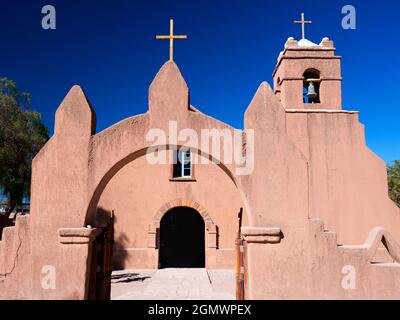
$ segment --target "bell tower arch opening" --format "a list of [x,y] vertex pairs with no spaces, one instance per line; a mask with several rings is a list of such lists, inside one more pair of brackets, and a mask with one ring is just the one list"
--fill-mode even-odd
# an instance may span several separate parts
[[167,212],[162,218],[160,222],[159,257],[159,261],[158,265],[160,269],[165,268],[205,268],[205,223],[201,215],[195,209],[187,207],[175,207]]
[[309,69],[304,72],[303,77],[303,102],[306,104],[318,104],[321,102],[320,99],[320,73],[318,70],[314,69]]

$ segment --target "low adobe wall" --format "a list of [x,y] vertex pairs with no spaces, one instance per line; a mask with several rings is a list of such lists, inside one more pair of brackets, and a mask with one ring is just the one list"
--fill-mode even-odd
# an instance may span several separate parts
[[[258,230],[258,234],[263,234],[255,240],[251,229],[243,230],[246,242],[246,253],[248,257],[246,269],[246,299],[376,299],[400,299],[400,248],[389,234],[380,228],[373,229],[364,245],[352,246],[338,246],[335,232],[326,231],[322,221],[318,220],[309,220],[295,225],[288,229],[281,229],[281,239],[277,241],[271,241],[268,235],[268,229]],[[385,249],[381,251],[378,246],[383,241],[387,244],[391,254]]]
[[0,299],[21,299],[32,296],[31,290],[32,286],[31,268],[32,260],[30,246],[30,239],[29,216],[17,216],[15,226],[4,228],[2,238],[0,242]]
[[[31,249],[32,243],[31,239],[30,216],[17,216],[15,227],[8,227],[3,230],[3,238],[0,242],[0,299],[67,299],[80,300],[88,298],[89,275],[91,262],[92,242],[101,231],[97,229],[79,228],[66,228],[55,230],[58,241],[46,247],[51,248],[56,248],[56,253],[50,259],[46,256],[34,256]],[[35,274],[34,263],[42,265],[40,271]],[[40,290],[34,289],[40,286]]]

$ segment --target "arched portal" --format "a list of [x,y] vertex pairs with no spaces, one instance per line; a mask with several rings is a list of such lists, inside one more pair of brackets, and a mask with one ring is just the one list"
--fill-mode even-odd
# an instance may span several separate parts
[[205,267],[205,224],[203,218],[195,209],[187,207],[176,207],[166,213],[161,220],[160,225],[159,263],[159,268],[201,268]]
[[[114,211],[115,215],[115,244],[113,254],[113,265],[115,269],[155,269],[159,268],[160,242],[160,226],[162,217],[175,207],[189,207],[197,211],[201,216],[205,225],[206,256],[205,260],[207,268],[233,269],[235,263],[234,250],[234,241],[236,234],[235,223],[237,219],[237,212],[246,205],[238,182],[233,173],[233,167],[227,167],[209,155],[203,155],[200,150],[194,149],[193,152],[203,157],[209,157],[210,165],[204,166],[200,165],[196,166],[195,179],[190,181],[178,181],[171,179],[171,164],[161,164],[153,165],[148,163],[146,155],[147,148],[133,154],[114,165],[106,174],[96,188],[90,203],[86,223],[92,226],[103,227],[107,225],[109,212]],[[161,151],[170,154],[173,148],[168,145]],[[95,182],[102,176],[96,174],[97,178],[90,178]]]

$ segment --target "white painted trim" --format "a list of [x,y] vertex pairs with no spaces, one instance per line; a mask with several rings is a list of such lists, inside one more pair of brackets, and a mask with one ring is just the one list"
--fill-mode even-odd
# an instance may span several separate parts
[[353,114],[358,114],[361,112],[357,111],[341,110],[319,109],[286,109],[284,110],[288,113],[334,113]]

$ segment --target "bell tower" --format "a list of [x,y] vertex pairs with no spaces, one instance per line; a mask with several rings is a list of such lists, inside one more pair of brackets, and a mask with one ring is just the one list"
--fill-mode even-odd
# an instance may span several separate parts
[[335,55],[334,42],[325,37],[320,44],[316,44],[304,38],[298,41],[293,38],[289,38],[286,43],[283,51],[279,55],[276,67],[273,74],[274,84],[274,91],[281,102],[286,109],[323,109],[338,110],[342,109],[341,79],[341,57]]

